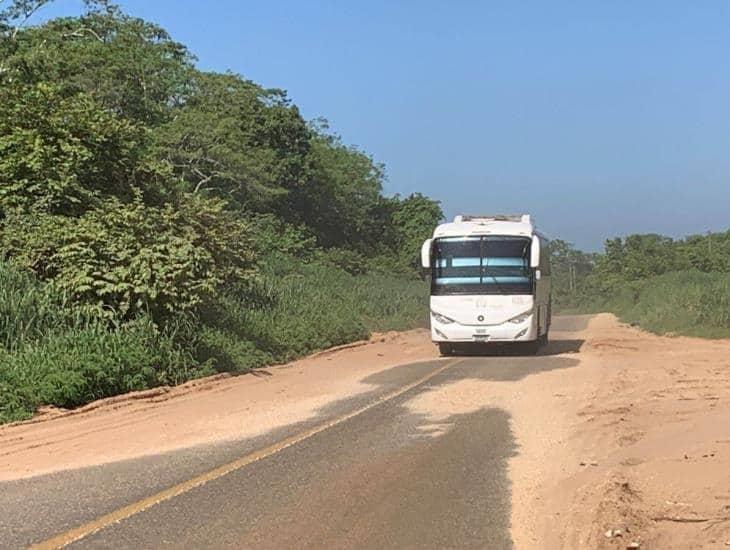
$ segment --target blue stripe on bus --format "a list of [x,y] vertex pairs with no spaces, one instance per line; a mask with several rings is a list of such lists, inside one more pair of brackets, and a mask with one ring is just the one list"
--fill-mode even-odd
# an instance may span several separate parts
[[483,284],[491,284],[496,283],[500,284],[507,283],[529,283],[529,277],[515,276],[497,276],[493,277],[489,276],[483,276]]
[[494,284],[512,284],[529,283],[529,277],[507,276],[494,276],[496,277],[486,276],[481,279],[478,277],[445,277],[437,278],[433,281],[439,285],[462,284],[483,284],[487,285]]
[[522,267],[526,266],[527,261],[523,258],[519,257],[488,257],[490,258],[485,258],[484,265],[489,267],[493,266],[496,267],[513,266]]
[[[480,258],[476,257],[463,257],[459,258],[452,258],[450,266],[448,264],[448,259],[444,258],[438,259],[435,266],[444,268],[448,267],[478,267],[482,264]],[[484,267],[525,267],[527,263],[526,259],[520,258],[498,257],[500,258],[484,258]]]
[[468,258],[466,257],[464,258],[453,258],[451,262],[451,266],[448,266],[448,259],[439,259],[437,262],[437,267],[443,267],[441,268],[452,267],[479,267],[481,262],[480,257],[472,257]]
[[443,277],[441,278],[436,278],[435,281],[436,284],[446,285],[451,284],[480,284],[481,282],[480,277]]

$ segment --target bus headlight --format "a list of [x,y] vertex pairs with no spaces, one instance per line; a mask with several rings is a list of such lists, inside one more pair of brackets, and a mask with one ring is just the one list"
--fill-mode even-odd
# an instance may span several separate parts
[[532,314],[532,310],[529,310],[516,316],[510,319],[509,322],[516,324],[520,324],[527,320]]
[[433,311],[431,311],[431,313],[434,319],[438,322],[442,324],[450,324],[455,322],[454,320],[440,314]]

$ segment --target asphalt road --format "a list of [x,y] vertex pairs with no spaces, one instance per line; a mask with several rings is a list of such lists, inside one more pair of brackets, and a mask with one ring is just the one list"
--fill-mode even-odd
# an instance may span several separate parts
[[[510,548],[510,487],[506,469],[507,461],[516,451],[507,411],[486,407],[476,412],[448,417],[451,428],[435,438],[422,428],[427,421],[403,405],[421,392],[465,378],[516,382],[536,372],[575,367],[577,360],[555,354],[579,348],[580,340],[570,339],[570,331],[582,329],[584,318],[557,318],[554,329],[561,330],[562,339],[536,357],[503,356],[471,357],[417,363],[387,370],[365,380],[376,388],[372,392],[331,405],[320,412],[318,418],[282,429],[263,437],[0,484],[0,547],[17,549],[45,541],[84,525],[83,537],[70,544],[70,548],[422,548]],[[176,496],[159,493],[176,486]]]

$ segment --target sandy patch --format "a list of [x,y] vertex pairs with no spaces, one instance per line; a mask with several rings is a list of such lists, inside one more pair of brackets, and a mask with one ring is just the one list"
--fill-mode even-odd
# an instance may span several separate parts
[[509,462],[509,475],[512,485],[512,535],[516,548],[628,548],[633,542],[644,548],[726,548],[730,546],[730,342],[658,337],[619,323],[612,315],[595,316],[585,331],[553,335],[557,338],[585,339],[579,353],[565,356],[580,360],[578,367],[539,372],[516,381],[461,380],[418,395],[407,404],[411,412],[423,415],[425,426],[440,426],[432,435],[447,432],[451,415],[470,413],[489,406],[507,410],[518,449]]
[[649,548],[726,548],[730,546],[730,342],[657,337],[618,323],[611,316],[601,316],[591,325],[584,357],[589,361],[582,373],[596,376],[596,384],[592,393],[576,401],[576,423],[570,435],[570,446],[594,457],[598,464],[566,478],[556,489],[560,492],[573,492],[571,519],[566,525],[562,543],[570,547],[625,548],[628,542],[638,542]]
[[[635,542],[641,548],[730,548],[730,341],[657,337],[620,323],[611,315],[594,316],[585,331],[556,333],[553,351],[570,348],[559,344],[584,340],[579,353],[566,353],[573,366],[538,372],[513,381],[464,379],[420,393],[406,404],[410,411],[423,416],[421,431],[427,437],[440,437],[452,428],[451,416],[494,407],[508,411],[517,449],[508,466],[512,492],[512,535],[516,548],[576,548],[623,549]],[[178,388],[99,403],[78,414],[0,428],[0,481],[147,455],[196,445],[258,435],[275,428],[314,417],[326,404],[373,389],[362,381],[367,376],[399,364],[437,357],[426,330],[379,337],[375,343],[326,354],[267,370],[268,375],[212,379]]]
[[257,436],[273,429],[315,417],[321,408],[338,400],[372,390],[374,386],[360,382],[367,376],[403,363],[436,358],[437,354],[426,330],[377,335],[364,345],[329,351],[295,362],[259,371],[255,374],[236,377],[213,377],[189,383],[177,388],[162,388],[95,402],[78,411],[48,411],[30,422],[0,427],[0,481],[134,458],[204,444]]

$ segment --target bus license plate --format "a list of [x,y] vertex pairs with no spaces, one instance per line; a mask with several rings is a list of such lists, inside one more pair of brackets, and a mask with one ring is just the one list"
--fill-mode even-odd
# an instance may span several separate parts
[[485,334],[475,334],[473,338],[474,338],[475,341],[480,342],[488,341],[489,335]]

